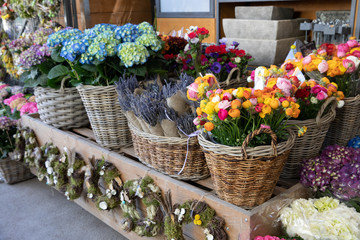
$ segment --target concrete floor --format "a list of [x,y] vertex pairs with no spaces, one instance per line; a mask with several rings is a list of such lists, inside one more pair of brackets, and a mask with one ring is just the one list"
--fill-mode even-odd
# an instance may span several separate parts
[[127,239],[88,212],[84,210],[75,203],[67,200],[64,196],[44,183],[35,178],[30,180],[10,185],[3,183],[0,184],[0,240],[97,240],[125,240]]

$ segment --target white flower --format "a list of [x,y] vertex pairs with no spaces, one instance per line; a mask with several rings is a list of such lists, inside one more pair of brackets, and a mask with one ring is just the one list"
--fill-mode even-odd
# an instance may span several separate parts
[[236,57],[235,60],[236,63],[240,63],[241,62],[241,58],[240,57]]
[[48,168],[52,165],[51,164],[50,161],[45,161],[45,167]]
[[48,159],[50,162],[54,160],[55,160],[55,155],[53,154],[49,156]]
[[174,213],[175,215],[179,215],[180,213],[180,209],[176,208],[178,209],[175,209]]
[[215,95],[212,100],[213,103],[221,102],[219,101],[221,100],[219,95]]
[[67,190],[65,193],[65,196],[69,196],[69,192]]
[[74,171],[74,169],[73,168],[69,168],[67,172],[67,176],[69,176],[70,177]]
[[209,240],[213,240],[214,238],[212,234],[208,234],[207,236],[206,234],[206,239]]
[[87,196],[88,198],[92,199],[93,198],[93,194],[92,193],[88,193]]
[[107,193],[106,195],[110,200],[112,196],[112,194],[111,193]]
[[247,82],[251,83],[252,81],[253,83],[253,80],[251,76],[250,75],[247,79]]
[[316,97],[312,96],[310,100],[312,102],[310,103],[317,104],[318,103],[318,99]]
[[232,94],[235,98],[237,95],[238,89],[236,89],[232,91]]
[[102,170],[98,173],[102,176],[104,175],[104,171]]
[[354,62],[355,64],[355,68],[357,69],[360,63],[360,61],[357,57],[353,56],[349,56],[345,58],[348,59]]
[[99,208],[103,210],[106,210],[108,207],[107,203],[103,201],[99,203]]
[[199,42],[199,38],[192,38],[194,39],[190,39],[190,42],[194,44],[197,44]]
[[187,44],[184,49],[184,52],[186,52],[190,50],[190,46],[191,45]]
[[106,194],[110,193],[111,190],[110,189],[106,189]]
[[337,102],[337,108],[342,108],[344,106],[345,102],[342,100],[341,100]]
[[198,26],[190,26],[189,29],[185,29],[187,30],[187,33],[193,32],[198,30]]
[[53,172],[53,169],[54,168],[50,167],[48,169],[47,167],[47,172],[50,176]]
[[114,189],[110,191],[112,192],[111,193],[112,195],[116,195],[117,193],[118,192]]
[[29,139],[30,144],[34,144],[36,142],[35,138],[31,137]]
[[186,211],[184,208],[181,208],[181,210],[180,214],[183,214],[184,215]]
[[152,192],[156,192],[155,193],[160,191],[160,188],[158,186],[151,184],[146,185],[149,187]]
[[210,234],[210,232],[208,228],[205,228],[204,231],[205,236],[206,235]]

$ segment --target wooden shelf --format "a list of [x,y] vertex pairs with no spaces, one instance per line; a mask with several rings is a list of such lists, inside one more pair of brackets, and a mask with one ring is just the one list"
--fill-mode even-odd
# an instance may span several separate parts
[[[182,203],[188,200],[193,199],[205,201],[216,211],[218,215],[224,218],[226,222],[225,228],[227,232],[229,239],[251,239],[257,235],[276,234],[280,232],[280,226],[274,227],[279,209],[288,204],[294,199],[309,196],[309,191],[304,188],[295,182],[284,181],[284,183],[276,187],[273,198],[259,206],[252,209],[244,209],[229,203],[218,198],[213,190],[212,182],[210,178],[194,182],[188,182],[177,180],[151,169],[137,161],[132,148],[123,148],[120,153],[110,151],[98,145],[93,139],[93,135],[91,129],[75,129],[72,131],[63,131],[47,125],[37,118],[33,116],[24,116],[22,118],[22,125],[33,129],[37,137],[38,142],[41,146],[47,142],[53,142],[61,151],[64,146],[81,154],[86,161],[93,156],[100,158],[103,156],[107,160],[113,163],[119,170],[123,181],[139,178],[143,177],[147,175],[153,178],[155,182],[161,189],[163,193],[170,189],[172,195],[173,203]],[[148,239],[139,237],[133,232],[127,233],[122,230],[119,223],[122,218],[121,208],[109,211],[101,211],[97,209],[93,203],[86,198],[84,193],[83,196],[73,201],[120,233],[130,239]],[[192,224],[189,224],[183,227],[187,239],[204,239],[203,229]],[[164,236],[159,236],[151,239],[164,239]]]

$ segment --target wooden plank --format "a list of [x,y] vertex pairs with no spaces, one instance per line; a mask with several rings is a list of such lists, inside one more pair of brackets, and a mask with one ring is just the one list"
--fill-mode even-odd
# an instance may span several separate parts
[[[40,145],[42,145],[46,142],[53,142],[61,151],[65,145],[70,149],[75,149],[86,161],[93,156],[99,158],[103,157],[111,162],[118,168],[121,173],[121,177],[124,181],[143,177],[147,175],[153,178],[156,184],[161,188],[164,193],[170,189],[172,193],[173,203],[182,203],[187,200],[194,199],[205,201],[216,211],[218,215],[224,218],[226,222],[226,228],[229,239],[250,239],[250,224],[248,219],[250,218],[250,212],[220,199],[208,192],[181,181],[171,178],[153,170],[139,163],[114,152],[109,151],[99,146],[95,143],[87,139],[82,138],[73,133],[68,133],[42,123],[39,119],[35,119],[30,116],[24,115],[22,119],[23,125],[29,127],[34,130]],[[117,224],[121,218],[117,211],[101,212],[93,207],[90,203],[82,202],[80,198],[79,204],[120,233],[131,239],[137,239],[136,236],[123,233],[119,228],[119,224]],[[184,227],[185,232],[194,239],[204,239],[203,229],[197,227],[192,224],[189,224]],[[164,239],[159,237],[154,239]]]
[[88,128],[77,128],[75,129],[71,129],[75,132],[83,136],[95,141],[96,140],[94,134],[92,130]]
[[287,189],[277,186],[275,186],[275,188],[273,192],[273,195],[278,195],[284,192],[286,192]]
[[214,189],[213,182],[211,178],[210,177],[202,180],[199,180],[194,183],[196,183],[210,189]]

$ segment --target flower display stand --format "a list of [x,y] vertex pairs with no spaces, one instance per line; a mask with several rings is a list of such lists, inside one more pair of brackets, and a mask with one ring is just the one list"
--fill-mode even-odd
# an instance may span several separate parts
[[[66,146],[67,148],[76,150],[87,162],[92,157],[101,158],[102,156],[117,167],[120,172],[123,181],[131,179],[143,177],[147,175],[154,179],[155,183],[160,187],[163,193],[171,189],[172,199],[173,203],[182,203],[188,200],[199,200],[204,201],[212,208],[216,211],[217,215],[225,219],[225,229],[229,239],[238,239],[245,240],[252,239],[256,236],[270,234],[274,235],[280,233],[281,227],[278,223],[277,219],[278,213],[283,207],[289,204],[292,200],[309,196],[310,192],[296,182],[288,179],[285,181],[280,180],[277,185],[271,199],[264,203],[251,209],[243,209],[218,198],[213,190],[213,185],[210,178],[193,182],[185,182],[178,180],[172,178],[147,167],[139,162],[134,155],[134,148],[123,148],[121,153],[110,151],[100,146],[93,140],[94,136],[91,130],[86,128],[65,131],[55,128],[44,123],[35,115],[23,116],[22,119],[23,126],[33,129],[37,137],[38,142],[41,146],[47,142],[52,142],[60,149]],[[121,228],[120,223],[122,216],[121,208],[117,208],[109,211],[102,211],[98,210],[93,202],[85,197],[85,193],[74,202],[129,239],[150,239],[145,237],[140,237],[133,232],[126,232]],[[187,239],[205,239],[203,229],[193,224],[188,224],[182,228]],[[151,239],[164,239],[163,235]]]

